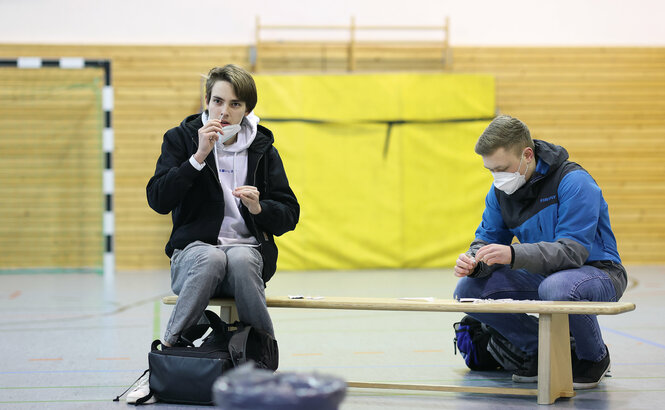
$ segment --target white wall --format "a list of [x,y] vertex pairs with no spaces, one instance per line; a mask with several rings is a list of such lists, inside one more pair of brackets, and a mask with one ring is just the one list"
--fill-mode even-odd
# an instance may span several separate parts
[[326,1],[306,0],[86,0],[0,0],[0,43],[133,44],[251,44],[254,40],[254,22],[257,14],[265,24],[347,24],[351,16],[355,16],[357,24],[397,24],[412,25],[441,24],[446,15],[451,19],[451,41],[453,45],[593,45],[665,46],[665,2],[657,0],[498,0],[488,1],[468,0],[330,0]]

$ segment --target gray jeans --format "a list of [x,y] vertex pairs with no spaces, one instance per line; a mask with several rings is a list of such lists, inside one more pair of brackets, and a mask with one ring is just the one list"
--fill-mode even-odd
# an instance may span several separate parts
[[197,323],[208,305],[209,299],[215,297],[231,297],[235,298],[239,319],[243,322],[264,330],[274,336],[273,325],[266,306],[264,285],[261,274],[263,265],[261,254],[257,248],[244,246],[227,247],[222,249],[196,240],[181,250],[175,250],[171,259],[171,288],[179,297],[167,325],[164,340],[172,345],[177,341],[181,331]]

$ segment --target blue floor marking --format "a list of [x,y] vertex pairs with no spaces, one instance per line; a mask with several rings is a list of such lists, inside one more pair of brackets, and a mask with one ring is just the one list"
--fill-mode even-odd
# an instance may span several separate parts
[[612,329],[605,327],[601,327],[602,331],[607,331],[632,339],[651,345],[657,347],[665,349],[665,345],[652,341],[635,336],[627,333]]
[[45,374],[68,373],[106,373],[129,372],[142,372],[146,369],[127,369],[125,370],[64,370],[42,371],[8,371],[0,372],[0,375],[5,374]]

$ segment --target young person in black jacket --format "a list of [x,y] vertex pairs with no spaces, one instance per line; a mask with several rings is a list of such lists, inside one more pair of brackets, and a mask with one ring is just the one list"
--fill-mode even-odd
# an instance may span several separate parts
[[[238,66],[215,67],[209,72],[206,87],[207,111],[189,116],[177,127],[166,132],[154,175],[147,184],[147,197],[150,207],[160,214],[172,214],[173,228],[165,250],[171,261],[171,288],[179,297],[169,321],[163,341],[166,346],[176,343],[182,330],[198,322],[211,297],[235,297],[240,320],[274,335],[273,325],[266,306],[264,287],[276,270],[277,250],[273,237],[294,229],[299,219],[299,204],[289,185],[281,159],[273,144],[274,139],[271,131],[258,124],[259,118],[252,112],[257,102],[256,86],[250,74]],[[128,402],[148,395],[150,389],[142,388],[138,387],[127,396]],[[223,128],[234,124],[240,124],[239,132]]]

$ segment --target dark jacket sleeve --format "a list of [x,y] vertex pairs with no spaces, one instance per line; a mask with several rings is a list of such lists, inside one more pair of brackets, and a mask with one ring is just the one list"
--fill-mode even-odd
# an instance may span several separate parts
[[158,158],[154,175],[149,181],[146,188],[148,204],[152,209],[161,214],[168,214],[180,203],[196,178],[200,175],[200,171],[194,168],[188,160],[191,155],[188,151],[185,141],[186,136],[181,134],[177,129],[172,129],[165,134],[162,145],[160,157]]
[[266,199],[260,199],[261,213],[254,216],[254,220],[260,228],[274,235],[278,236],[294,229],[299,219],[299,214],[300,208],[294,193],[290,187],[282,161],[276,148],[271,147],[266,154],[268,187],[269,191],[266,194]]

